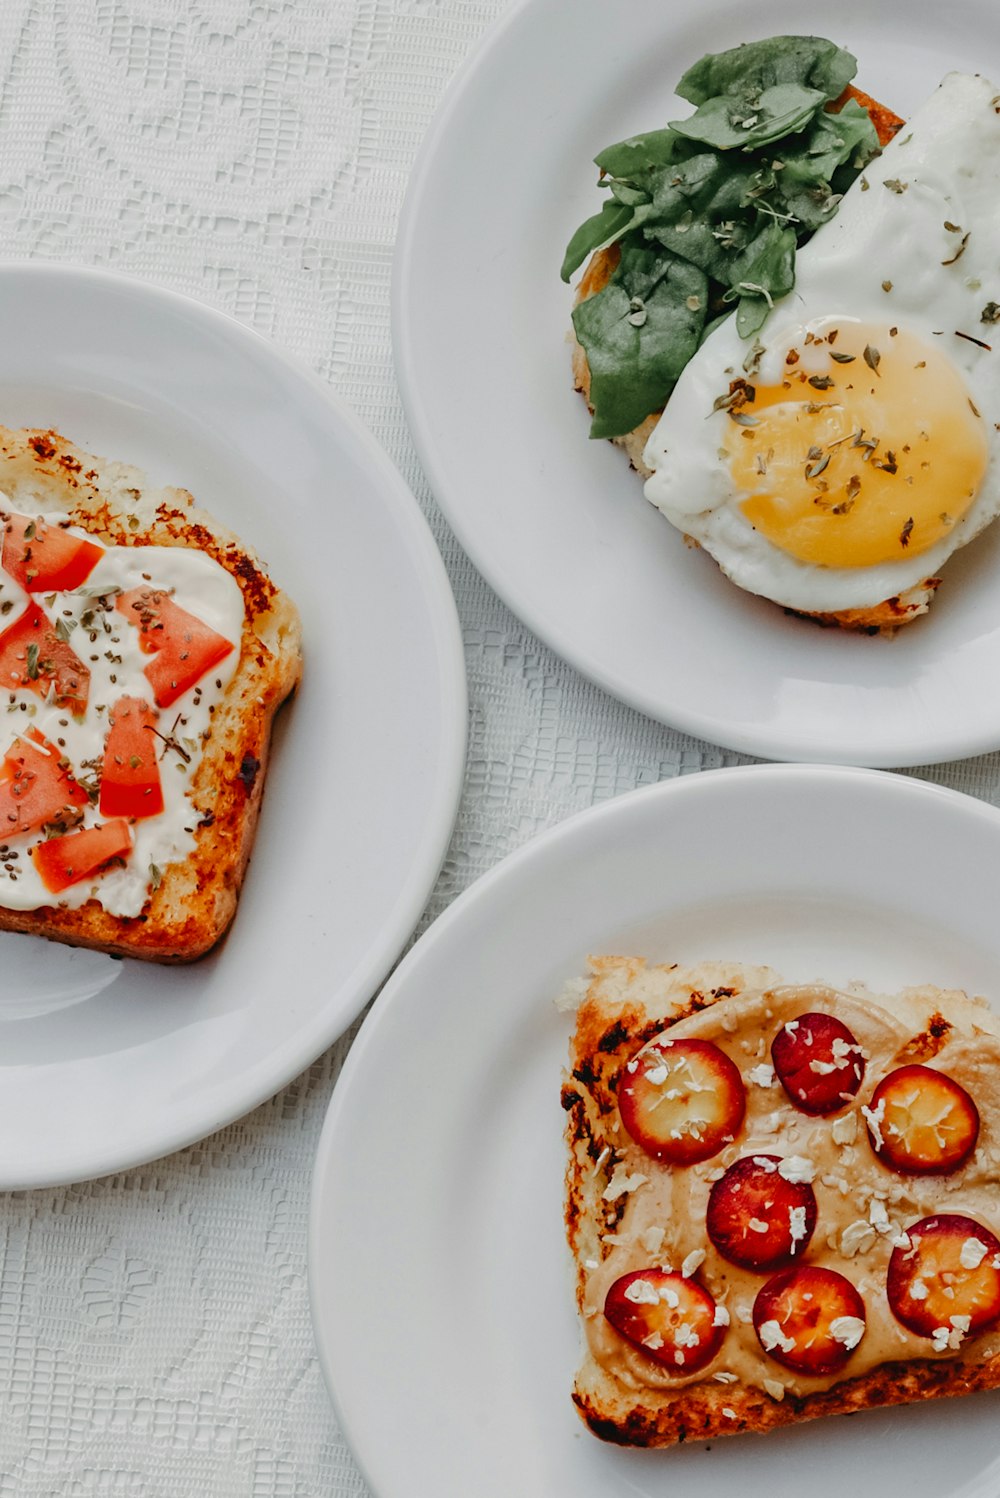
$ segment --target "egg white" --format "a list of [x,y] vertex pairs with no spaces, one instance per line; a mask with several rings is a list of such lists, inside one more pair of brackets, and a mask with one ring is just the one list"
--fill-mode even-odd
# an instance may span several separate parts
[[[733,317],[712,333],[685,369],[646,447],[645,462],[653,471],[644,492],[676,527],[700,543],[737,585],[795,610],[822,612],[871,607],[937,574],[949,555],[970,540],[1000,512],[1000,328],[982,323],[985,304],[1000,298],[1000,90],[981,76],[952,73],[845,194],[836,217],[797,253],[795,289],[771,310],[757,337],[764,349],[755,378],[762,384],[779,384],[789,348],[802,348],[806,332],[840,321],[899,326],[947,356],[961,373],[984,424],[989,449],[985,474],[974,502],[945,538],[921,553],[866,567],[827,567],[797,560],[755,530],[739,506],[746,493],[736,490],[723,444],[728,413],[712,405],[744,371],[754,341],[739,338]],[[956,261],[956,234],[944,224],[960,225],[968,240]],[[994,346],[987,350],[957,334],[962,332]]]

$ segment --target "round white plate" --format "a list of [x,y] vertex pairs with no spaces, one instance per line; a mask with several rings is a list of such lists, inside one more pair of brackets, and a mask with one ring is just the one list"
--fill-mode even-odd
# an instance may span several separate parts
[[806,14],[796,0],[703,0],[687,4],[631,0],[610,9],[605,1],[526,0],[492,33],[453,87],[427,138],[410,184],[395,256],[393,332],[399,382],[422,464],[460,541],[493,588],[551,647],[599,685],[654,718],[732,748],[769,757],[892,766],[963,757],[1000,746],[1000,695],[981,686],[1000,677],[1000,527],[995,527],[949,564],[931,614],[888,641],[821,630],[731,586],[706,555],[694,553],[644,498],[641,483],[617,448],[588,440],[588,414],[572,385],[567,337],[573,294],[558,279],[564,247],[575,227],[601,205],[592,158],[603,146],[691,111],[671,90],[683,70],[703,53],[769,34],[817,29],[851,48],[859,59],[858,83],[905,115],[921,103],[948,69],[984,71],[1000,85],[1000,20],[993,0],[942,6],[938,0],[846,0],[828,13]]
[[552,1004],[564,981],[584,973],[587,953],[636,953],[657,961],[717,958],[770,964],[793,981],[861,979],[887,991],[918,982],[957,986],[1000,999],[1000,936],[995,893],[1000,875],[1000,814],[977,801],[909,779],[838,767],[770,766],[709,772],[643,789],[581,814],[527,845],[468,890],[422,937],[376,1001],[338,1081],[319,1149],[311,1204],[310,1279],[317,1342],[342,1429],[378,1498],[613,1498],[802,1498],[867,1493],[929,1498],[995,1498],[1000,1482],[995,1396],[819,1422],[776,1434],[648,1454],[604,1446],[583,1427],[569,1399],[580,1343],[562,1217],[563,1144],[560,1082],[572,1020]]
[[465,738],[465,680],[457,617],[444,569],[422,516],[398,473],[355,418],[312,376],[237,322],[183,297],[111,275],[60,267],[0,267],[0,422],[55,428],[90,451],[140,464],[155,484],[177,484],[254,547],[302,612],[306,661],[302,688],[280,715],[254,855],[233,928],[215,954],[187,968],[124,962],[23,936],[0,935],[0,1189],[46,1185],[91,1177],[149,1160],[204,1136],[266,1099],[327,1047],[368,1001],[418,919],[444,855],[460,791]]

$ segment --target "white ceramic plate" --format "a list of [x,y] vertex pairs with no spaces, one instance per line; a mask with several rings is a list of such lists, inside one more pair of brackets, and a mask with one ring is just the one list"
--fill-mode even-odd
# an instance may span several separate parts
[[90,1177],[151,1159],[202,1137],[264,1100],[315,1058],[362,1009],[414,927],[442,861],[460,790],[465,738],[465,683],[457,618],[443,566],[418,508],[395,469],[354,417],[314,378],[236,322],[191,300],[111,275],[58,267],[0,267],[0,420],[9,425],[52,426],[91,451],[139,463],[156,483],[177,483],[256,549],[303,613],[306,666],[301,691],[281,714],[254,856],[232,932],[217,952],[191,967],[171,968],[109,958],[11,934],[0,935],[0,1189],[45,1185]]
[[493,32],[451,91],[429,134],[411,181],[395,255],[393,331],[397,368],[407,413],[424,469],[463,546],[495,590],[553,649],[601,686],[643,712],[711,741],[764,756],[892,766],[963,757],[1000,746],[1000,694],[982,691],[982,682],[1000,680],[1000,526],[952,561],[931,614],[890,641],[822,631],[734,588],[649,505],[620,451],[587,440],[588,414],[572,387],[567,349],[572,294],[558,279],[563,249],[573,229],[599,206],[593,157],[603,146],[691,111],[671,90],[683,70],[701,54],[760,36],[816,29],[849,46],[859,58],[858,83],[906,115],[951,68],[986,72],[1000,85],[1000,20],[993,0],[966,0],[950,8],[934,0],[845,0],[829,13],[806,13],[795,0],[708,0],[667,6],[662,0],[574,0],[526,0]]
[[563,1120],[558,1093],[572,1020],[552,1004],[563,982],[582,973],[589,952],[640,953],[655,961],[719,958],[771,964],[793,981],[862,979],[889,990],[924,981],[1000,997],[1000,935],[995,894],[1000,872],[1000,814],[979,802],[914,780],[837,767],[769,766],[710,772],[640,790],[571,819],[510,857],[468,891],[431,927],[390,980],[366,1021],[336,1087],[315,1165],[309,1276],[319,1350],[342,1428],[378,1498],[662,1498],[795,1498],[867,1493],[923,1498],[994,1498],[1000,1487],[1000,1448],[993,1395],[823,1422],[759,1439],[739,1438],[662,1454],[605,1447],[580,1423],[568,1397],[580,1346],[562,1219]]

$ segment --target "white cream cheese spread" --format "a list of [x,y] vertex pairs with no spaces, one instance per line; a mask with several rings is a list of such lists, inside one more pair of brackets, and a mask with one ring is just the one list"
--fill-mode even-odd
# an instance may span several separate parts
[[[48,906],[74,909],[95,898],[109,915],[136,917],[168,866],[192,852],[199,815],[189,793],[209,735],[212,715],[239,663],[244,611],[242,592],[231,574],[204,552],[183,546],[104,546],[85,530],[65,525],[65,515],[40,511],[28,517],[12,510],[0,497],[0,519],[42,519],[100,547],[103,553],[81,586],[66,591],[29,593],[6,571],[0,572],[0,637],[36,604],[90,673],[85,712],[75,717],[71,705],[57,704],[52,688],[44,695],[30,687],[0,686],[0,756],[32,727],[63,754],[69,774],[92,795],[77,825],[89,829],[109,820],[100,814],[96,796],[112,709],[123,696],[145,699],[154,712],[158,763],[164,806],[160,814],[131,822],[132,846],[127,858],[52,895],[32,862],[31,849],[43,839],[39,830],[9,836],[0,828],[0,906],[25,911]],[[115,606],[120,595],[142,588],[168,594],[174,603],[235,647],[168,707],[157,710],[146,670],[153,657],[142,649],[140,629]]]

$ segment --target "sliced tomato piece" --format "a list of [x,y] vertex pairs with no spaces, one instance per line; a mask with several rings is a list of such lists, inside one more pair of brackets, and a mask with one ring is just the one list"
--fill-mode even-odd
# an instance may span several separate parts
[[604,1315],[617,1332],[647,1357],[681,1376],[700,1371],[715,1358],[725,1337],[730,1318],[704,1287],[689,1278],[657,1267],[627,1273],[612,1284],[605,1299]]
[[875,1089],[870,1105],[864,1110],[870,1142],[880,1161],[906,1174],[943,1174],[955,1170],[969,1158],[977,1143],[980,1121],[978,1110],[970,1094],[956,1080],[930,1067],[914,1064],[895,1069]]
[[78,715],[85,711],[89,692],[90,673],[68,642],[61,638],[42,609],[32,600],[16,622],[0,635],[0,687],[34,691],[45,697],[52,688],[55,703]]
[[805,1252],[817,1222],[817,1202],[812,1186],[801,1179],[788,1179],[779,1172],[785,1162],[777,1155],[755,1155],[737,1159],[711,1187],[707,1210],[707,1233],[719,1253],[732,1263],[761,1273],[786,1266]]
[[105,747],[102,765],[99,809],[102,816],[140,819],[160,814],[165,808],[156,746],[155,713],[142,698],[124,696],[115,703],[110,716],[110,728]]
[[962,1214],[937,1214],[922,1219],[907,1229],[911,1247],[894,1249],[888,1266],[887,1295],[892,1314],[909,1330],[942,1343],[937,1350],[958,1346],[965,1335],[976,1333],[1000,1321],[1000,1241],[987,1227]]
[[64,591],[78,587],[85,582],[103,554],[103,548],[93,541],[73,535],[58,525],[49,524],[41,518],[32,518],[18,514],[10,514],[5,524],[0,566],[28,592]]
[[763,1349],[771,1358],[798,1373],[821,1376],[837,1372],[845,1365],[867,1330],[864,1300],[852,1283],[836,1271],[812,1265],[788,1269],[772,1277],[759,1292],[753,1308],[753,1323]]
[[826,1115],[838,1111],[847,1105],[859,1090],[865,1073],[865,1062],[855,1037],[848,1027],[835,1017],[822,1012],[808,1012],[782,1026],[772,1043],[771,1054],[776,1073],[792,1103],[801,1111],[814,1116]]
[[739,1070],[718,1046],[710,1041],[657,1039],[645,1046],[626,1065],[619,1080],[618,1097],[621,1119],[628,1133],[641,1148],[658,1160],[684,1165],[708,1159],[733,1140],[743,1122],[746,1104],[745,1091]]
[[126,857],[132,846],[131,835],[127,821],[120,819],[41,842],[32,849],[32,859],[46,889],[55,894],[103,870],[111,860]]
[[0,841],[70,817],[89,800],[87,794],[69,772],[67,762],[58,748],[49,742],[37,728],[31,727],[24,737],[17,738],[6,752],[0,771]]
[[140,629],[140,648],[155,657],[145,669],[158,707],[168,707],[232,652],[235,646],[194,615],[179,607],[167,591],[141,586],[119,596],[116,605],[126,618]]

